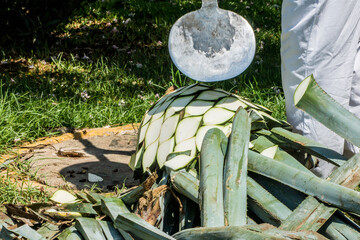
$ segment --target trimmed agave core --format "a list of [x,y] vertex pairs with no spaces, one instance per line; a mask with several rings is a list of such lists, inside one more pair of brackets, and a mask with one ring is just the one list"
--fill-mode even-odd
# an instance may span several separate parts
[[144,172],[148,169],[161,168],[165,166],[171,169],[176,170],[185,167],[197,157],[201,147],[203,139],[207,131],[212,128],[217,128],[224,132],[225,136],[230,136],[233,118],[237,109],[241,107],[251,111],[250,116],[255,123],[253,130],[256,128],[260,129],[266,127],[268,120],[281,125],[282,123],[270,116],[271,111],[263,106],[251,103],[249,100],[231,93],[202,84],[195,84],[181,88],[160,98],[145,114],[140,127],[138,135],[138,142],[136,152],[133,156],[130,165],[134,170],[141,168]]

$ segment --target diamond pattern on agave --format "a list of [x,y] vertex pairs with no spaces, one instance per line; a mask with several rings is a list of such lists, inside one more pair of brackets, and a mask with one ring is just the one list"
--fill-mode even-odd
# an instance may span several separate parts
[[232,123],[236,110],[240,107],[247,109],[254,124],[252,130],[267,128],[270,122],[272,126],[277,125],[283,125],[283,123],[270,116],[271,111],[263,106],[252,103],[247,99],[225,91],[220,89],[215,89],[209,86],[202,84],[195,84],[178,89],[171,93],[164,96],[155,103],[145,114],[140,127],[138,135],[138,142],[136,152],[133,156],[129,166],[136,170],[141,169],[145,172],[148,169],[162,168],[165,166],[174,170],[185,167],[197,157],[201,149],[202,142],[206,132],[212,128],[217,128],[224,132],[225,136],[229,136],[231,132]]

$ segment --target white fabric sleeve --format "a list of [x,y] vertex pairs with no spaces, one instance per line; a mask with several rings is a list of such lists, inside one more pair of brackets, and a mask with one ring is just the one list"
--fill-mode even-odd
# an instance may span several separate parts
[[[313,73],[318,84],[339,103],[360,117],[359,41],[360,37],[360,1],[356,0],[341,1],[337,0],[283,0],[282,13],[281,58],[282,82],[286,99],[287,121],[294,126],[294,131],[315,140],[336,151],[343,154],[345,141],[340,137],[308,115],[294,106],[293,95],[298,84],[306,77]],[[320,162],[320,166],[326,176],[332,169],[333,165]],[[358,150],[350,144],[346,144],[346,148],[353,152]]]

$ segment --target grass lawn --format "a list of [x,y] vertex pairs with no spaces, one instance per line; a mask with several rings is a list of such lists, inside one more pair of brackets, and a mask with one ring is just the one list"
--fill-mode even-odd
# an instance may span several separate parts
[[[181,87],[195,82],[178,72],[170,60],[167,45],[168,34],[173,23],[185,13],[198,9],[201,5],[201,1],[183,0],[155,1],[141,0],[108,0],[106,1],[84,1],[81,7],[73,12],[70,18],[56,26],[48,39],[37,39],[32,47],[23,45],[19,39],[14,39],[13,43],[0,48],[1,63],[0,70],[0,154],[7,152],[11,148],[24,142],[78,128],[91,127],[102,127],[108,125],[122,125],[127,123],[140,122],[145,111],[171,86]],[[255,31],[257,46],[255,59],[249,68],[239,77],[227,81],[210,84],[246,97],[273,110],[276,118],[285,119],[285,107],[284,98],[281,88],[280,65],[280,12],[281,0],[255,1],[242,1],[228,0],[219,2],[220,7],[234,11],[247,19]],[[29,200],[36,195],[43,199],[43,193],[39,192],[29,196],[25,194],[21,201]],[[1,193],[0,203],[11,199],[13,195],[4,197]],[[5,177],[0,180],[0,186],[6,185],[8,179]],[[19,194],[15,191],[6,191],[10,194]]]

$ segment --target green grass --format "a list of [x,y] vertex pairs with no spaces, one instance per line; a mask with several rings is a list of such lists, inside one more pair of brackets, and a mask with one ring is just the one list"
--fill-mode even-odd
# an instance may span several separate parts
[[[81,8],[73,12],[71,17],[53,29],[51,36],[32,46],[22,45],[20,39],[16,39],[12,45],[0,47],[1,64],[0,69],[0,155],[14,146],[30,140],[59,133],[59,129],[65,127],[69,128],[100,127],[108,125],[119,125],[141,121],[144,112],[172,85],[179,87],[196,82],[179,73],[172,64],[168,53],[167,44],[168,34],[173,23],[185,13],[198,9],[201,5],[201,1],[183,0],[162,1],[132,0],[84,1]],[[228,0],[219,2],[220,7],[234,11],[247,19],[255,30],[257,45],[256,56],[251,66],[239,77],[227,81],[210,84],[246,97],[273,110],[275,118],[285,119],[285,106],[283,94],[281,90],[280,63],[280,0],[258,1],[242,1]]]

